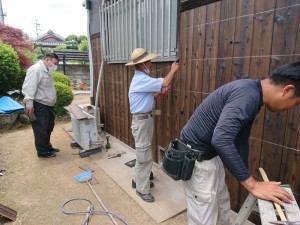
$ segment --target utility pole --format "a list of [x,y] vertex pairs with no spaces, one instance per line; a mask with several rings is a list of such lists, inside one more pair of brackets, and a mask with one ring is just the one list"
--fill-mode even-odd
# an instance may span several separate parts
[[[35,19],[33,24],[34,24],[36,32],[36,36],[38,37],[39,36],[38,32],[41,31],[40,26],[40,25],[37,20],[38,19]],[[0,1],[1,1],[2,0],[0,0]]]
[[2,4],[2,0],[0,0],[0,23],[3,23],[4,25],[4,18],[6,15],[7,14],[3,12]]

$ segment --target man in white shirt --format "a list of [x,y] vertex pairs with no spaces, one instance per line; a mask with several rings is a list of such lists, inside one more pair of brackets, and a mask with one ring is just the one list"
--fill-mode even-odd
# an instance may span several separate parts
[[54,111],[54,107],[56,100],[56,91],[54,85],[54,79],[51,77],[50,72],[56,70],[59,62],[59,57],[54,53],[50,53],[43,57],[44,58],[33,65],[27,70],[25,79],[23,84],[22,91],[24,97],[25,111],[31,120],[33,130],[35,139],[35,145],[37,152],[38,157],[43,157],[47,158],[56,156],[56,152],[59,152],[59,149],[53,148],[50,142],[50,137],[54,127],[54,122],[55,118]]
[[131,55],[132,62],[127,63],[126,66],[134,65],[136,70],[130,85],[129,94],[130,111],[132,115],[132,133],[135,140],[136,155],[135,174],[135,178],[132,182],[132,187],[136,187],[136,192],[145,202],[153,202],[154,198],[150,193],[150,188],[154,186],[154,184],[150,182],[150,175],[153,161],[152,158],[152,146],[151,146],[153,134],[154,122],[151,113],[155,106],[155,99],[168,88],[175,74],[179,68],[179,63],[174,62],[171,67],[171,69],[167,75],[163,78],[154,78],[150,76],[151,65],[151,59],[156,58],[157,54],[148,53],[144,48],[136,48]]

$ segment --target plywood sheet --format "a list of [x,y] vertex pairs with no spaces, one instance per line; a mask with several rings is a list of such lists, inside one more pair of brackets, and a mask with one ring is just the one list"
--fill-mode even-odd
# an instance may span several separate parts
[[[148,203],[144,201],[137,195],[135,190],[131,186],[131,181],[134,175],[134,167],[130,168],[124,164],[134,159],[135,159],[134,150],[128,146],[111,136],[110,137],[111,148],[106,152],[90,156],[102,169],[134,199],[156,222],[160,223],[186,210],[186,201],[183,189],[182,181],[175,181],[166,175],[157,164],[153,164],[154,181],[155,187],[151,189],[151,193],[155,198],[155,202],[151,203]],[[121,152],[123,151],[127,152],[120,157],[108,159],[108,155]]]

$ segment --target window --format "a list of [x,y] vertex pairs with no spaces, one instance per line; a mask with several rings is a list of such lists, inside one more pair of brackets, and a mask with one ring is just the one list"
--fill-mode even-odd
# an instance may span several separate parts
[[104,44],[103,48],[105,61],[114,63],[130,61],[130,55],[135,47],[140,47],[144,48],[148,51],[159,55],[156,61],[167,61],[174,60],[176,57],[177,13],[177,1],[171,0],[110,0],[105,2],[101,11],[101,16],[104,26],[103,36]]

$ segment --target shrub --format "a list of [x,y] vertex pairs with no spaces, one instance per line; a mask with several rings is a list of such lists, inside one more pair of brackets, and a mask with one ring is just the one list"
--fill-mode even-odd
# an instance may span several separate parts
[[66,106],[70,105],[73,99],[73,95],[72,91],[70,87],[64,84],[59,82],[55,82],[54,84],[56,89],[57,95],[57,99],[56,103],[54,107],[56,114],[60,116],[65,114],[66,112],[67,111],[63,108]]
[[4,44],[4,43],[0,41],[0,90],[0,94],[6,94],[6,92],[14,90],[21,75],[21,71],[20,67],[18,54],[15,51],[10,45]]
[[64,84],[70,87],[71,87],[71,81],[69,77],[61,73],[53,71],[52,73],[51,71],[51,76],[53,77],[55,82],[59,82]]
[[89,50],[88,47],[88,41],[87,40],[83,40],[78,46],[78,50],[81,51],[88,51]]
[[16,85],[14,86],[14,90],[22,90],[22,85],[23,85],[26,74],[26,70],[22,70],[21,68],[20,74],[16,80]]

